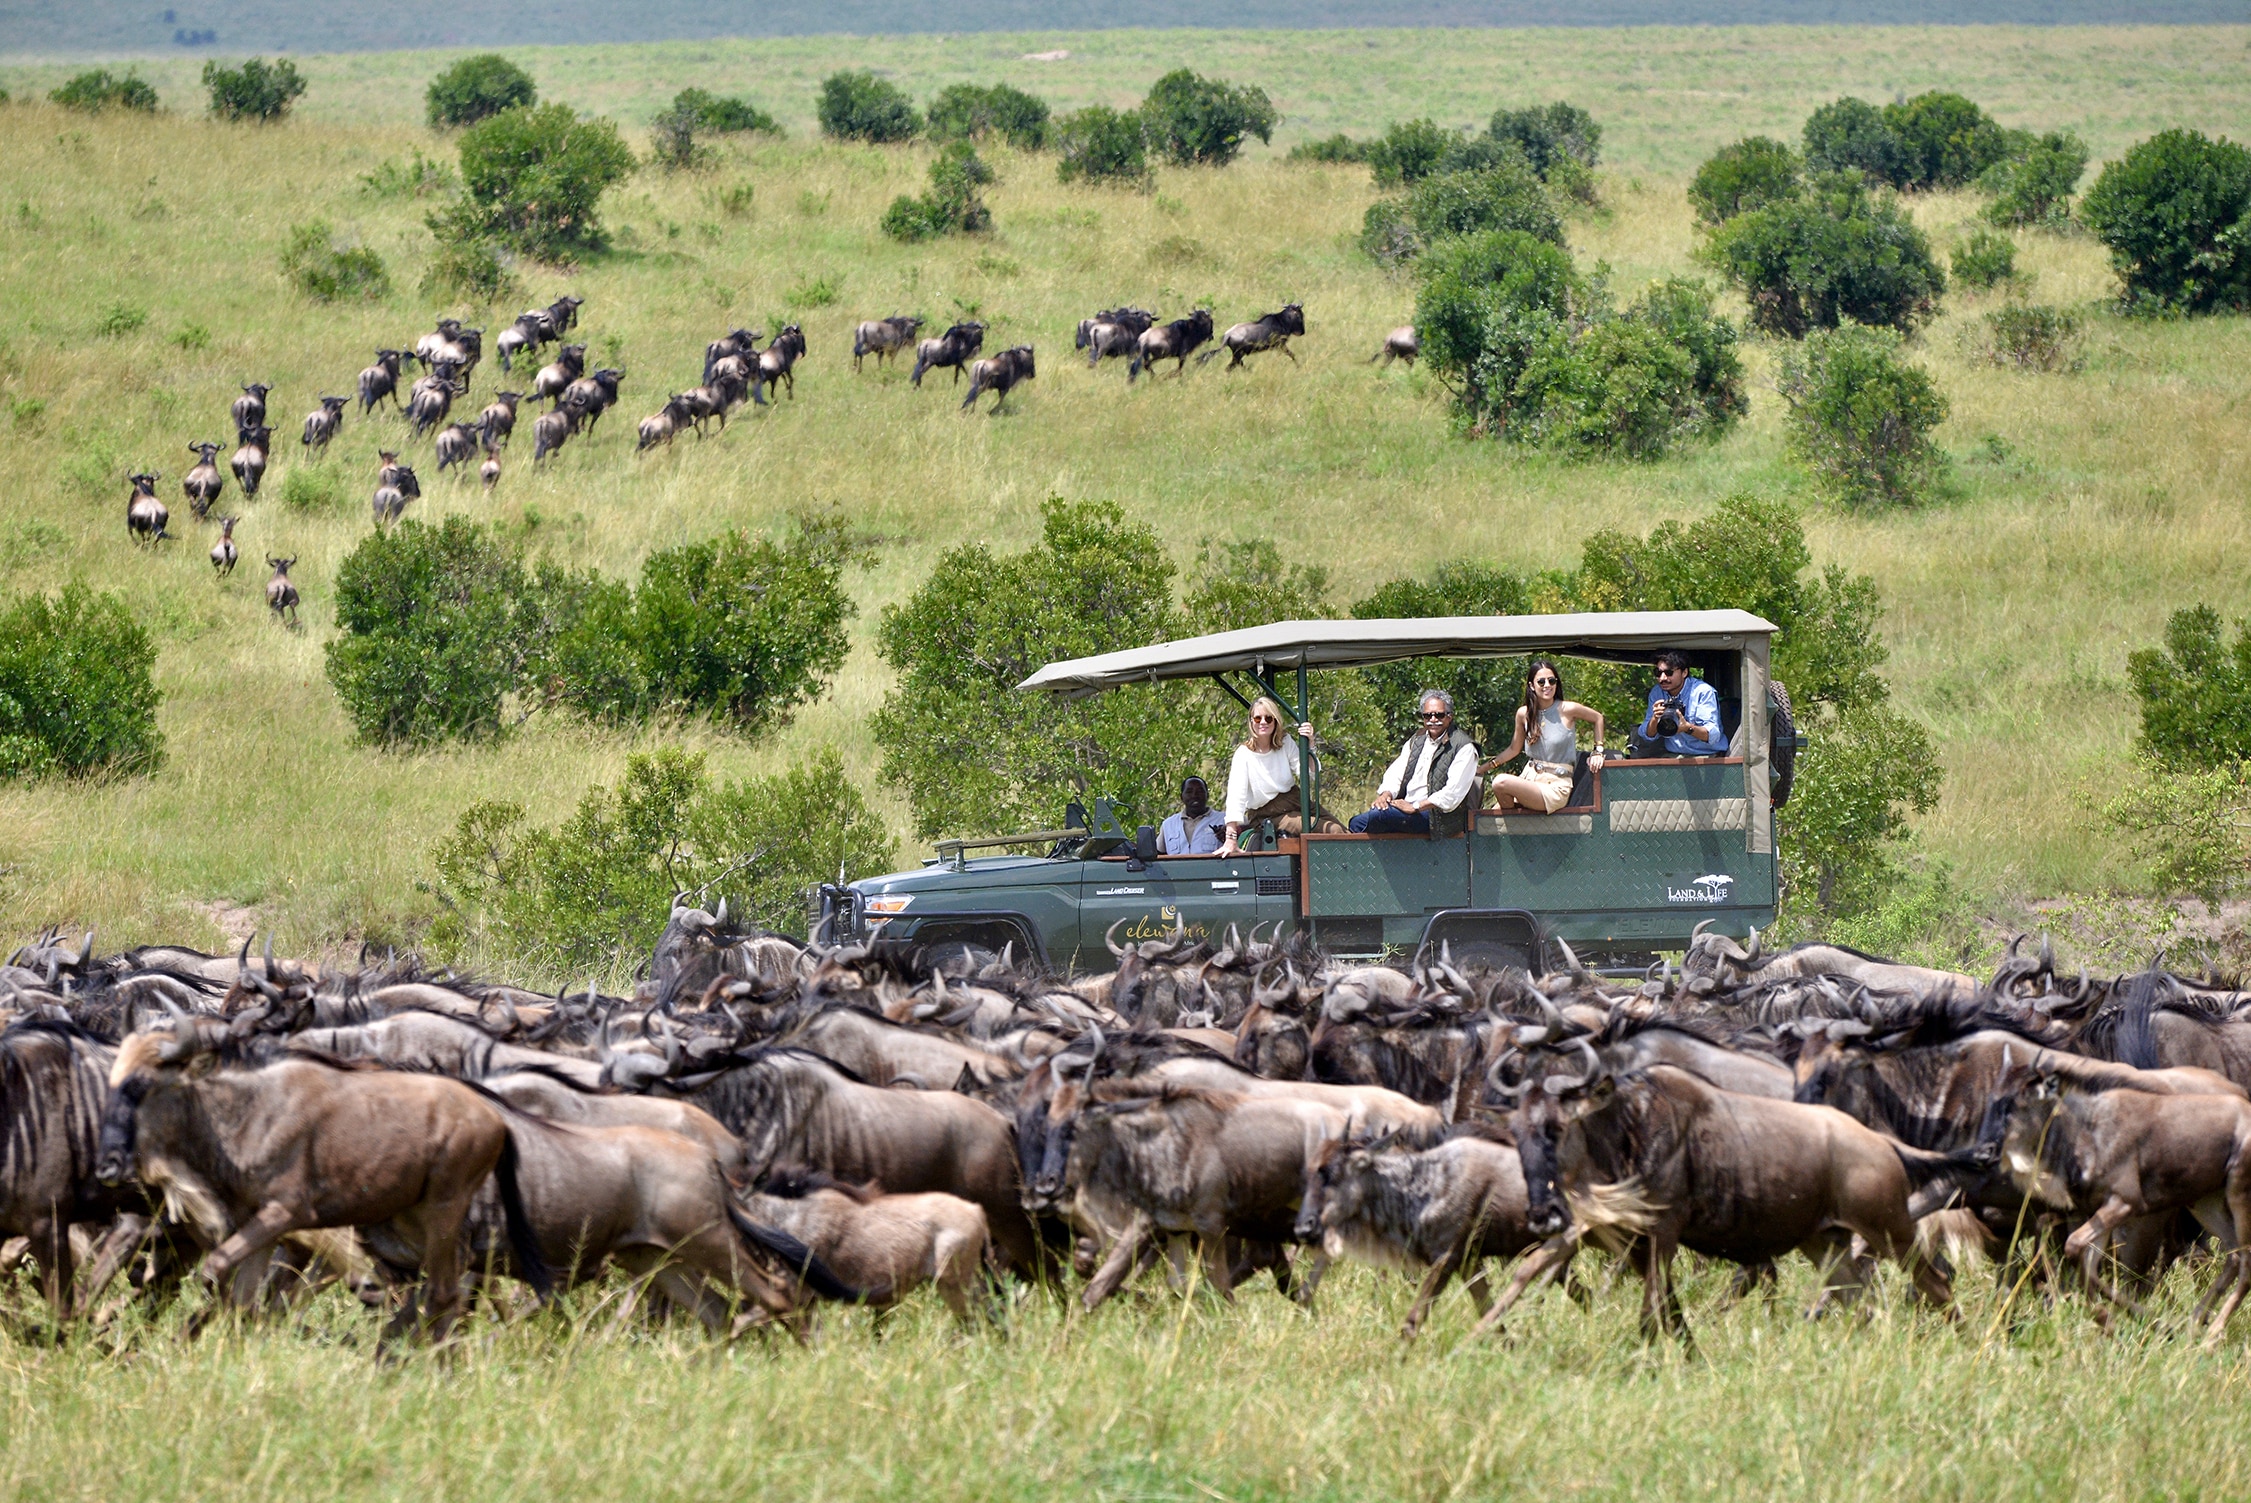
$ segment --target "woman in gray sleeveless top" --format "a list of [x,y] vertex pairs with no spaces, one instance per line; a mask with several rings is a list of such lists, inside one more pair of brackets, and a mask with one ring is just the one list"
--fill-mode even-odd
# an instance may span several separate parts
[[1507,749],[1481,766],[1488,773],[1522,753],[1526,759],[1520,773],[1492,778],[1490,808],[1496,812],[1526,811],[1553,814],[1569,801],[1578,752],[1574,721],[1591,724],[1596,744],[1588,762],[1598,770],[1602,765],[1605,721],[1597,709],[1563,699],[1560,672],[1550,659],[1534,658],[1529,666],[1523,704],[1515,712],[1515,734]]

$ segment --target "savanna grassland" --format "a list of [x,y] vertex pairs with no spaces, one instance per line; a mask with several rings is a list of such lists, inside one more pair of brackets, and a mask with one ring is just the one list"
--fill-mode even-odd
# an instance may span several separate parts
[[[2030,377],[1972,364],[1961,339],[1995,299],[1954,293],[1915,351],[1951,398],[1955,494],[1919,512],[1863,516],[1815,504],[1783,445],[1772,348],[1752,344],[1753,417],[1725,441],[1652,464],[1569,463],[1454,436],[1434,381],[1364,364],[1413,295],[1353,248],[1371,188],[1364,169],[1283,163],[1290,141],[1422,113],[1465,124],[1501,105],[1570,97],[1605,126],[1599,206],[1570,220],[1572,251],[1624,292],[1692,266],[1685,178],[1710,149],[1754,129],[1787,135],[1824,99],[1956,87],[2011,126],[2076,129],[2102,158],[2169,124],[2251,134],[2251,28],[2193,30],[1739,31],[1096,35],[708,43],[517,52],[551,97],[639,124],[683,85],[746,93],[790,124],[790,140],[728,147],[707,173],[637,175],[605,204],[616,250],[569,271],[524,266],[522,300],[485,310],[421,297],[430,201],[369,196],[359,178],[415,150],[451,155],[418,121],[434,53],[308,59],[301,116],[273,129],[207,123],[182,63],[149,64],[169,112],[154,120],[0,106],[0,583],[12,594],[75,579],[124,594],[157,636],[168,762],[150,778],[0,791],[0,933],[98,924],[104,948],[157,937],[214,945],[256,923],[299,950],[415,937],[431,843],[476,799],[514,797],[550,819],[648,745],[691,744],[724,776],[766,771],[833,744],[873,783],[866,719],[888,686],[871,628],[953,543],[1026,544],[1047,495],[1111,499],[1156,527],[1184,566],[1206,538],[1273,537],[1287,558],[1329,566],[1340,601],[1447,556],[1568,567],[1586,533],[1698,515],[1735,490],[1804,498],[1814,553],[1880,580],[1895,694],[1936,735],[1949,777],[1918,838],[1993,902],[2133,881],[2087,800],[2126,774],[2134,728],[2123,657],[2193,599],[2233,608],[2251,571],[2251,328],[2242,320],[2130,323],[2100,311],[2114,284],[2092,240],[2021,234],[2034,297],[2088,314],[2081,373]],[[929,1300],[877,1331],[865,1314],[832,1315],[815,1345],[714,1348],[686,1330],[613,1332],[603,1290],[531,1319],[474,1322],[453,1351],[380,1364],[358,1309],[332,1294],[301,1321],[195,1341],[137,1324],[60,1349],[0,1342],[0,1493],[8,1497],[343,1497],[1486,1498],[1516,1493],[2027,1497],[2245,1493],[2243,1334],[2207,1358],[2178,1329],[2202,1267],[2175,1271],[2153,1323],[2103,1338],[2076,1303],[2052,1312],[1966,1273],[1960,1326],[1918,1315],[1889,1277],[1860,1317],[1800,1322],[1811,1271],[1788,1270],[1783,1301],[1721,1308],[1722,1275],[1694,1274],[1684,1293],[1703,1359],[1637,1344],[1631,1283],[1600,1288],[1587,1314],[1549,1294],[1513,1320],[1518,1344],[1462,1345],[1468,1306],[1450,1294],[1419,1346],[1392,1336],[1411,1291],[1398,1277],[1339,1268],[1311,1320],[1261,1286],[1232,1307],[1147,1293],[1081,1318],[1029,1297],[1001,1333],[956,1334]],[[355,746],[321,670],[337,563],[368,530],[375,450],[404,436],[397,418],[352,416],[321,469],[341,476],[331,504],[286,505],[298,420],[368,360],[454,311],[488,325],[567,290],[583,295],[591,354],[628,370],[624,410],[535,474],[522,437],[493,498],[418,457],[427,492],[411,514],[489,519],[541,555],[627,577],[653,549],[835,507],[882,542],[849,581],[860,609],[853,654],[827,697],[757,744],[691,724],[626,735],[540,714],[500,743],[405,756]],[[844,64],[879,66],[923,97],[955,79],[1014,80],[1058,103],[1129,102],[1175,64],[1265,85],[1288,118],[1274,145],[1221,172],[1161,171],[1151,195],[1056,185],[1052,160],[995,152],[994,234],[910,248],[876,233],[884,204],[921,186],[927,151],[820,144],[807,119],[817,78]],[[1206,297],[1226,321],[1301,299],[1310,322],[1301,360],[1126,384],[1069,360],[1074,320],[1121,299],[1171,311]],[[1040,375],[998,419],[960,414],[944,378],[917,393],[899,369],[850,371],[850,325],[863,316],[972,310],[1041,353]],[[809,335],[795,400],[636,460],[629,421],[693,379],[710,336],[788,316]],[[239,528],[244,568],[216,583],[177,487],[191,440],[227,440],[226,403],[252,379],[276,384],[277,465]],[[309,305],[278,274],[289,227],[318,217],[384,256],[398,290],[378,305]],[[126,473],[160,468],[179,540],[151,556],[125,538]],[[297,555],[303,630],[267,616],[259,559]],[[1937,195],[1914,210],[1943,249],[1977,202]],[[28,62],[0,70],[18,101],[69,71]]]
[[[1770,348],[1751,345],[1754,415],[1726,441],[1655,464],[1569,463],[1452,436],[1443,391],[1423,376],[1362,365],[1414,296],[1352,245],[1372,188],[1364,169],[1284,163],[1290,139],[1416,113],[1473,122],[1497,103],[1570,96],[1604,124],[1601,203],[1568,226],[1581,264],[1607,263],[1620,294],[1694,266],[1685,177],[1705,152],[1747,130],[1789,133],[1810,106],[1839,92],[1959,87],[2013,126],[2078,129],[2101,157],[2166,124],[2251,130],[2251,30],[1314,33],[789,40],[523,52],[549,97],[636,120],[686,84],[745,92],[786,119],[789,140],[725,147],[709,172],[642,172],[607,200],[615,252],[568,271],[525,265],[519,302],[484,310],[420,296],[430,200],[372,197],[361,177],[414,151],[450,155],[418,121],[433,54],[310,58],[300,115],[277,128],[212,124],[174,63],[150,65],[168,110],[156,118],[74,115],[37,102],[0,110],[0,391],[14,465],[0,500],[0,562],[14,591],[74,578],[127,594],[158,634],[169,762],[154,778],[0,792],[0,906],[13,930],[53,922],[216,945],[254,919],[299,946],[413,939],[429,845],[471,801],[506,794],[549,818],[656,739],[704,747],[721,775],[764,770],[831,743],[873,781],[864,721],[887,687],[870,639],[881,607],[910,593],[939,550],[968,538],[1022,546],[1047,495],[1114,499],[1157,527],[1185,566],[1206,538],[1273,537],[1287,557],[1329,566],[1341,601],[1448,554],[1531,568],[1569,565],[1588,531],[1693,515],[1728,492],[1806,493],[1782,443]],[[404,437],[396,418],[351,419],[326,461],[341,500],[311,514],[283,506],[300,416],[368,360],[454,310],[498,329],[521,300],[581,293],[594,359],[625,367],[628,418],[693,380],[704,341],[736,323],[799,318],[812,345],[795,398],[715,439],[636,460],[624,420],[534,474],[520,445],[494,500],[432,469],[423,516],[464,511],[521,533],[536,553],[629,576],[647,552],[734,526],[778,527],[795,507],[837,508],[885,542],[851,583],[861,609],[854,653],[828,698],[755,746],[688,725],[629,737],[539,716],[504,743],[406,757],[357,747],[320,673],[334,567],[367,530],[374,450]],[[2122,659],[2183,602],[2241,594],[2250,334],[2242,320],[2130,323],[2100,311],[2114,283],[2091,239],[2020,234],[2033,297],[2089,311],[2082,374],[2030,377],[1973,365],[1960,341],[1996,299],[1956,292],[1918,350],[1953,402],[1954,500],[1882,517],[1810,507],[1815,552],[1880,580],[1898,698],[1937,735],[1949,778],[1920,838],[1981,893],[2045,895],[2133,880],[2087,801],[2125,771],[2133,725],[2121,702]],[[1154,194],[1057,185],[1050,160],[997,153],[993,235],[902,247],[874,228],[891,196],[920,188],[925,150],[823,144],[806,118],[816,78],[840,63],[878,64],[921,96],[954,79],[1012,77],[1057,101],[1129,100],[1178,61],[1267,86],[1287,118],[1275,144],[1222,171],[1161,170]],[[1202,298],[1228,322],[1297,298],[1312,320],[1301,360],[1126,387],[1065,357],[1074,320],[1118,300],[1171,310]],[[970,309],[1044,355],[1041,377],[1003,419],[961,416],[947,395],[847,361],[852,322],[900,310],[942,321]],[[226,403],[246,380],[275,384],[276,468],[242,523],[243,571],[215,584],[177,490],[191,440],[229,440]],[[318,217],[384,256],[397,289],[383,304],[312,305],[282,282],[277,259],[291,226]],[[144,557],[121,526],[128,471],[159,468],[184,541]],[[279,631],[263,612],[259,559],[296,554],[306,629]],[[1943,251],[1977,205],[1971,197],[1929,196],[1915,210]],[[3,71],[18,101],[63,73],[45,64]],[[1059,41],[1071,59],[1029,64],[1019,53]],[[471,411],[501,380],[491,360],[478,372]]]

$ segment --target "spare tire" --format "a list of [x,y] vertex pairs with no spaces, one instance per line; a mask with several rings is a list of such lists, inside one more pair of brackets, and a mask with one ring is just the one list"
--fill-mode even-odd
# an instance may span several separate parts
[[1799,743],[1790,698],[1784,685],[1776,680],[1769,683],[1770,755],[1770,794],[1772,806],[1779,809],[1787,803],[1794,783],[1795,763]]

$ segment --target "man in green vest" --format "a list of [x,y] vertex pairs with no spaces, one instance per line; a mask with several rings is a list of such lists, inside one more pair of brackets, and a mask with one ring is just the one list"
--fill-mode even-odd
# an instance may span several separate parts
[[1454,699],[1443,689],[1426,691],[1419,700],[1420,728],[1385,772],[1372,808],[1349,821],[1353,833],[1459,835],[1476,806],[1472,797],[1477,781],[1477,750],[1469,735],[1454,724]]

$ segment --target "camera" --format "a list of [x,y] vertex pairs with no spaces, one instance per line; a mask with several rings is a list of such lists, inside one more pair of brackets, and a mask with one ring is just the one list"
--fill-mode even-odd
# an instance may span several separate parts
[[1660,739],[1680,733],[1682,708],[1681,702],[1676,698],[1668,698],[1657,702],[1651,724],[1653,735]]

